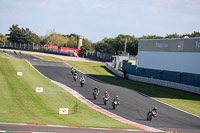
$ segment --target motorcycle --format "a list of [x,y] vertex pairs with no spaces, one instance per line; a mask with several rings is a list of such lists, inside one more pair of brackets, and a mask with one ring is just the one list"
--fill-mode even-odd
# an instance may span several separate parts
[[74,80],[75,81],[76,81],[78,77],[79,76],[75,75],[73,76]]
[[157,113],[154,111],[149,111],[147,115],[147,116],[146,120],[149,121],[147,120],[151,121],[153,117],[155,118]]
[[98,93],[97,91],[94,91],[93,94],[94,99],[97,99]]
[[80,82],[81,87],[83,87],[85,82],[86,81],[82,80]]
[[104,96],[103,98],[104,104],[105,105],[106,105],[108,100],[109,100],[109,98]]
[[112,101],[113,110],[114,109],[116,109],[117,105],[119,105],[118,101],[114,100],[116,101]]

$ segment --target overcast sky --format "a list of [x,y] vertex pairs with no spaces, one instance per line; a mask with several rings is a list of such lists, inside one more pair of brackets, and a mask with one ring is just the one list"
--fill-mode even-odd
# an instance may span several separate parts
[[155,35],[164,36],[175,33],[181,34],[192,33],[196,31],[200,32],[200,0],[0,0],[0,32],[5,34],[9,33],[8,29],[14,24],[18,24],[20,28],[29,28],[33,32],[39,35],[46,35],[50,30],[54,30],[58,33],[65,34],[69,34],[73,33],[81,35],[93,42],[101,41],[105,37],[115,37],[121,34],[133,35],[136,37],[140,37],[143,35]]

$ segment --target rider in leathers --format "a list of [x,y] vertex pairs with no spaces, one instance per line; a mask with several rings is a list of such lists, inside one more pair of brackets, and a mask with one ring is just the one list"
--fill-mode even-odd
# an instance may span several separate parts
[[119,106],[120,102],[119,96],[116,96],[113,100],[112,102],[117,101],[117,102]]
[[94,93],[96,90],[98,96],[99,93],[99,89],[98,91],[97,85],[94,89]]

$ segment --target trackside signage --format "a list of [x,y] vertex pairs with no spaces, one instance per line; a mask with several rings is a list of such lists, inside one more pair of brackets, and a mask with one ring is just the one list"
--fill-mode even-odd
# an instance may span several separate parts
[[68,108],[59,108],[59,114],[68,114]]
[[37,87],[36,90],[36,92],[43,92],[43,88],[41,87]]
[[17,72],[18,77],[19,76],[22,76],[23,74],[23,72]]

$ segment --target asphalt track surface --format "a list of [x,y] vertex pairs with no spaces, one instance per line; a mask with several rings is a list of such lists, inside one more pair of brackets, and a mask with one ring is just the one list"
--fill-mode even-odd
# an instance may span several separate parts
[[[51,79],[66,85],[71,88],[75,90],[89,100],[95,104],[109,111],[129,120],[145,125],[157,128],[166,130],[171,129],[178,131],[184,130],[185,131],[196,132],[200,132],[200,118],[183,112],[168,106],[152,99],[147,96],[138,93],[130,89],[125,88],[113,85],[102,83],[98,81],[92,79],[85,75],[86,82],[84,86],[85,87],[81,87],[79,81],[75,82],[71,73],[71,67],[64,63],[50,62],[46,61],[42,61],[32,56],[9,53],[9,55],[19,58],[24,58],[28,60],[38,71],[47,77]],[[154,107],[154,106],[158,107],[159,113],[157,117],[151,121],[146,121],[146,115],[148,111]],[[121,104],[114,111],[111,106],[111,101],[117,94],[120,98]],[[111,97],[107,105],[104,105],[102,99],[104,91],[109,91]],[[97,100],[94,100],[92,94],[94,86],[98,86],[100,92]],[[79,78],[83,76],[82,72],[78,72],[78,76]]]

